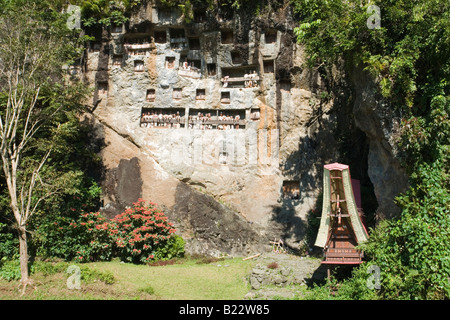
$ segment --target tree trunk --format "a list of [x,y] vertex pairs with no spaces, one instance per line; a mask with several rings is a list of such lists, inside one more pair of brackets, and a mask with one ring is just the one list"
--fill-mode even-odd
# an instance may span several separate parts
[[32,283],[30,277],[29,279],[28,260],[28,249],[27,236],[25,227],[21,226],[20,226],[18,231],[19,235],[19,250],[20,262],[21,276],[22,294],[24,294],[27,285]]

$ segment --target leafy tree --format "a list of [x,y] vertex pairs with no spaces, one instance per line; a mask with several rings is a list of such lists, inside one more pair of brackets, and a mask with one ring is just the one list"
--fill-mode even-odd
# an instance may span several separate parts
[[30,221],[47,199],[68,189],[80,174],[76,172],[65,172],[51,171],[52,156],[63,153],[61,141],[64,136],[70,135],[70,112],[75,111],[86,92],[82,84],[69,82],[64,75],[64,65],[71,64],[80,53],[77,47],[77,36],[66,27],[67,16],[50,8],[53,2],[41,1],[17,1],[1,2],[0,9],[0,131],[1,141],[0,150],[2,169],[8,192],[9,205],[13,216],[14,226],[18,234],[20,252],[21,282],[24,290],[30,282],[28,270],[28,232],[27,227]]

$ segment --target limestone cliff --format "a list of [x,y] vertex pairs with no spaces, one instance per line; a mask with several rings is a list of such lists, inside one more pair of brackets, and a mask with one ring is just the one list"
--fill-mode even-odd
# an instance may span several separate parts
[[[235,12],[207,11],[202,8],[194,9],[194,20],[187,23],[179,10],[158,5],[150,1],[134,12],[126,25],[87,31],[97,38],[86,51],[84,78],[96,90],[90,102],[97,138],[103,139],[104,146],[100,153],[106,169],[104,181],[104,211],[112,216],[140,197],[155,202],[165,210],[188,243],[187,251],[210,254],[229,253],[242,254],[265,249],[273,238],[283,238],[290,247],[299,249],[305,236],[306,214],[314,208],[322,186],[322,168],[325,163],[345,160],[350,165],[352,174],[368,187],[368,197],[374,188],[379,205],[386,214],[395,211],[392,200],[399,189],[387,189],[384,185],[401,176],[401,168],[397,167],[391,151],[385,144],[390,135],[385,132],[368,88],[359,84],[357,98],[346,101],[321,99],[327,89],[318,72],[305,67],[302,46],[297,43],[292,29],[295,25],[288,7],[263,11],[257,16],[243,9]],[[342,144],[353,142],[350,154],[343,151]]]

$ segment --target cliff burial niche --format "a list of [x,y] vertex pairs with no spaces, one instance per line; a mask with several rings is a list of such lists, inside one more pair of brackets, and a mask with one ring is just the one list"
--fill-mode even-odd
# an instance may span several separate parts
[[306,216],[316,205],[316,200],[321,191],[322,163],[338,161],[340,153],[336,146],[337,115],[332,103],[322,103],[317,94],[325,89],[318,74],[305,67],[302,47],[296,43],[293,29],[296,25],[287,6],[263,9],[257,16],[252,8],[242,8],[238,11],[194,7],[194,18],[188,22],[178,7],[167,7],[150,1],[135,10],[126,25],[105,28],[95,32],[96,39],[87,51],[86,79],[95,90],[91,103],[94,117],[107,144],[100,153],[107,170],[104,185],[104,210],[114,212],[129,205],[139,197],[156,203],[165,210],[187,242],[187,251],[208,254],[230,253],[245,254],[270,247],[270,239],[281,238],[294,249],[301,249],[305,236]]

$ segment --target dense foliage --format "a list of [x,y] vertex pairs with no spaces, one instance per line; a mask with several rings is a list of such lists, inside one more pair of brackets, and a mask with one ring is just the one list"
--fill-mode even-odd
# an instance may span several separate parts
[[[119,25],[128,21],[131,12],[147,1],[142,0],[72,0],[71,3],[81,7],[83,24],[86,27],[98,25],[108,26],[112,24]],[[181,12],[185,21],[189,23],[194,20],[194,10],[207,10],[212,12],[216,10],[224,10],[232,12],[244,8],[249,8],[254,12],[258,12],[263,8],[275,4],[280,5],[284,0],[159,0],[156,4],[172,8],[178,8]]]
[[62,258],[67,261],[87,262],[99,260],[106,261],[111,259],[112,253],[112,243],[107,228],[106,218],[101,215],[97,212],[86,212],[77,210],[66,214],[55,215],[54,217],[49,217],[45,216],[36,223],[33,243],[36,248],[36,255],[46,258],[53,257]]
[[[448,277],[450,269],[450,249],[447,245],[450,241],[449,151],[450,107],[450,2],[435,0],[417,1],[410,0],[396,1],[371,1],[370,5],[377,5],[380,9],[380,28],[369,28],[375,17],[374,11],[368,10],[369,5],[356,1],[328,1],[292,0],[300,26],[295,30],[299,41],[305,45],[310,65],[318,66],[326,79],[333,65],[343,60],[347,70],[366,69],[379,85],[379,92],[402,116],[402,126],[398,146],[402,163],[408,174],[411,187],[406,193],[397,197],[397,203],[403,210],[400,217],[392,221],[385,221],[372,231],[370,241],[363,247],[370,261],[356,270],[352,278],[340,284],[340,289],[334,293],[334,298],[382,299],[441,299],[450,297],[450,282]],[[381,272],[381,288],[372,293],[364,284],[370,275],[366,269],[373,264],[379,265]],[[317,292],[321,295],[328,290],[320,287]]]
[[[78,193],[88,180],[83,170],[79,170],[81,161],[71,161],[78,144],[70,144],[80,127],[78,116],[82,108],[81,102],[88,92],[84,84],[78,81],[69,81],[66,67],[74,62],[82,53],[84,37],[67,27],[67,15],[51,8],[52,1],[18,0],[0,1],[0,147],[1,163],[0,184],[7,187],[0,190],[0,208],[2,212],[0,220],[13,230],[19,241],[19,251],[22,289],[32,282],[29,278],[28,260],[30,229],[30,222],[44,212],[45,203],[55,207],[64,195]],[[79,157],[89,152],[82,151]]]
[[84,0],[80,1],[73,1],[73,4],[78,5],[81,7],[83,21],[83,25],[87,27],[98,24],[106,26],[113,24],[120,25],[128,20],[127,15],[131,9],[143,2],[142,0],[119,0],[115,1],[107,0]]

